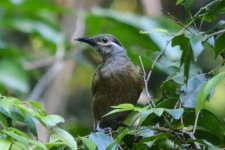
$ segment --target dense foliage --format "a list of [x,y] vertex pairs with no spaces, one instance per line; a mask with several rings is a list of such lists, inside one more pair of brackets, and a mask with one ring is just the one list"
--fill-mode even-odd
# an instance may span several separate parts
[[[190,12],[192,1],[177,0],[177,4],[185,8],[186,19],[183,24],[167,12],[168,17],[159,19],[117,12],[112,10],[94,9],[84,17],[87,25],[86,31],[88,35],[95,35],[104,32],[109,32],[117,37],[125,46],[131,59],[143,69],[146,89],[147,103],[134,106],[130,104],[124,104],[113,106],[114,110],[106,115],[128,111],[132,112],[125,121],[126,127],[122,127],[111,133],[93,132],[86,136],[73,136],[65,130],[60,128],[57,124],[65,122],[62,117],[55,115],[48,115],[44,110],[39,102],[29,101],[22,101],[12,97],[0,96],[0,149],[63,149],[67,148],[74,149],[97,149],[102,150],[109,149],[207,149],[211,150],[225,148],[225,126],[224,119],[206,107],[212,97],[218,93],[218,87],[224,89],[225,70],[224,65],[225,44],[225,22],[219,18],[225,13],[225,0],[215,0],[202,7],[193,15]],[[0,86],[2,94],[6,95],[9,90],[13,95],[20,96],[29,93],[30,87],[29,80],[34,82],[43,70],[30,70],[29,65],[24,64],[24,60],[36,60],[35,56],[30,53],[37,53],[38,49],[44,49],[48,55],[55,56],[59,47],[70,47],[66,38],[60,33],[56,17],[66,10],[49,3],[42,6],[44,0],[31,1],[0,1],[2,11],[0,13],[1,24],[0,35]],[[38,122],[50,132],[50,140],[46,143],[39,141],[36,126]],[[152,83],[159,87],[158,91],[153,88],[151,79],[156,71],[166,76],[161,82]],[[88,59],[94,60],[92,51],[86,50],[83,55]],[[199,59],[205,51],[214,56],[207,60]],[[36,11],[30,9],[31,3],[39,6]],[[210,23],[214,25],[203,30],[203,26]],[[20,40],[13,36],[19,34]]]

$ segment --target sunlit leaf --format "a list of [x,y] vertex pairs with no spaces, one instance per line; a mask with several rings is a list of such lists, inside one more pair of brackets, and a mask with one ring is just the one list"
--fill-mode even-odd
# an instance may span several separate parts
[[115,109],[111,111],[103,116],[103,117],[116,113],[127,111],[133,110],[134,109],[134,105],[130,104],[126,103],[128,104],[120,104],[116,106],[110,106]]
[[1,139],[0,142],[0,149],[3,150],[9,150],[12,143],[8,140]]
[[195,107],[196,112],[198,112],[203,108],[208,96],[209,96],[212,91],[225,77],[225,72],[221,72],[223,73],[220,73],[212,78],[212,79],[209,80],[204,84],[199,92],[197,97],[196,108]]

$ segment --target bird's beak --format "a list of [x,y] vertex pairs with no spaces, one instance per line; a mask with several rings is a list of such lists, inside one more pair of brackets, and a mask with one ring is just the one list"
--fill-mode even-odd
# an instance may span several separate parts
[[74,40],[87,43],[92,46],[96,46],[97,44],[93,38],[84,37],[82,38],[78,38],[74,39]]

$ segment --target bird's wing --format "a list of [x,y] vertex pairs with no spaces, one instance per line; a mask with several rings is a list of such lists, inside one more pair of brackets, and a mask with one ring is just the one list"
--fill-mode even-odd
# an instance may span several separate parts
[[92,95],[94,95],[97,89],[98,86],[99,88],[100,80],[99,72],[100,64],[97,68],[93,77],[92,84]]
[[139,76],[138,79],[140,84],[139,85],[139,92],[138,90],[139,93],[138,94],[140,95],[144,87],[144,81],[143,72],[140,67],[137,66],[138,72],[139,72]]

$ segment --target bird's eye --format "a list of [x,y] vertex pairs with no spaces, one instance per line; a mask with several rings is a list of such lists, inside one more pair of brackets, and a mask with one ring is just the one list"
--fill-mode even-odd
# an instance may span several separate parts
[[109,41],[105,38],[103,38],[102,41],[103,43],[107,43]]

